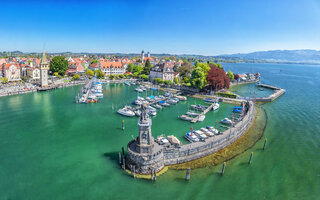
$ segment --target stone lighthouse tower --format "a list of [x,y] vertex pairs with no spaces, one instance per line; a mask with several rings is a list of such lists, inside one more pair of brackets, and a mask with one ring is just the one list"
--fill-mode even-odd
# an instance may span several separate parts
[[47,87],[48,85],[48,74],[49,66],[45,55],[45,51],[43,51],[43,54],[40,65],[40,86],[43,87]]
[[134,166],[138,173],[145,174],[150,174],[151,170],[160,171],[164,166],[163,148],[155,142],[151,132],[151,128],[152,122],[147,113],[148,112],[146,103],[141,106],[141,114],[138,122],[139,130],[139,135],[136,139],[129,142],[127,146],[127,151],[128,153],[127,158],[128,162],[127,163],[128,167]]

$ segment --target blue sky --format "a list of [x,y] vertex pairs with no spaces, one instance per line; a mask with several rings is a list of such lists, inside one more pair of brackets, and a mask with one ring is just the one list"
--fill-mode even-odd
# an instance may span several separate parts
[[209,1],[197,0],[174,1],[162,0],[144,0],[136,1],[130,0],[90,1],[48,1],[7,1],[1,2],[0,17],[0,51],[17,50],[28,52],[41,52],[44,47],[49,52],[60,52],[64,51],[81,52],[98,52],[107,53],[112,52],[131,53],[138,53],[143,49],[152,53],[192,54],[211,55],[216,55],[228,53],[243,53],[261,50],[284,49],[320,49],[320,0],[233,0],[213,0]]

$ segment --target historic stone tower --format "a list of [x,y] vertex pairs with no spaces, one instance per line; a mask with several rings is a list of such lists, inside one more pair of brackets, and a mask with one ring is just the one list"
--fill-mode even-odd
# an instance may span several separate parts
[[40,65],[40,86],[43,87],[47,87],[48,85],[48,74],[49,66],[45,55],[45,51],[43,51],[43,54]]
[[136,139],[129,142],[127,146],[128,155],[127,158],[127,167],[131,168],[134,164],[137,173],[145,174],[149,174],[151,171],[151,169],[155,169],[156,171],[160,171],[164,167],[164,163],[163,150],[161,146],[155,142],[151,132],[151,128],[152,122],[147,113],[148,112],[146,103],[141,106],[141,114],[138,122],[139,130],[139,135]]
[[141,58],[142,62],[144,62],[145,54],[144,55],[144,50],[142,50],[141,54]]

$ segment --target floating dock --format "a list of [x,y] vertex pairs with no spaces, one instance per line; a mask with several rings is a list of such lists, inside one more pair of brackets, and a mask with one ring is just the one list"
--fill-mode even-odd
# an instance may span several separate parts
[[196,123],[199,119],[199,118],[201,115],[205,115],[208,111],[212,110],[213,107],[215,103],[213,103],[209,106],[201,113],[196,117],[191,120],[192,123]]

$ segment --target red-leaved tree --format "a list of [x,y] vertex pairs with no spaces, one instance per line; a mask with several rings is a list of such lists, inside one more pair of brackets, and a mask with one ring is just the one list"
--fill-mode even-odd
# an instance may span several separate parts
[[219,90],[223,88],[229,88],[230,84],[230,80],[228,76],[224,70],[225,69],[221,69],[213,65],[210,65],[211,68],[208,73],[207,80],[208,83],[212,90]]

